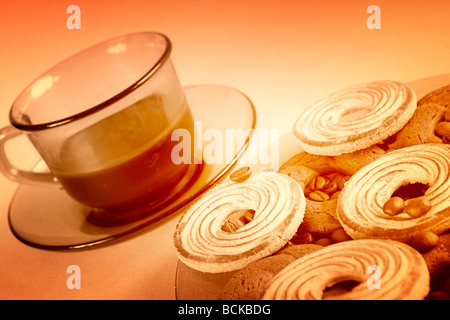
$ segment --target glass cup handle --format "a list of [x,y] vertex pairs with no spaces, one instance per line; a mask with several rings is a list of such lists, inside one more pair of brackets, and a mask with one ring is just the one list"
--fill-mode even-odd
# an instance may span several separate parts
[[23,133],[12,126],[7,126],[0,129],[0,170],[3,175],[14,182],[32,184],[44,184],[59,185],[54,177],[51,173],[35,172],[22,170],[14,166],[9,160],[6,153],[5,146],[6,142],[11,139],[17,137]]

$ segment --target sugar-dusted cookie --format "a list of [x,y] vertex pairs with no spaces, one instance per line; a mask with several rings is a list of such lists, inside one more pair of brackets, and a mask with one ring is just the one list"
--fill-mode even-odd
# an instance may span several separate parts
[[[314,299],[319,300],[325,298],[331,299],[354,300],[358,299],[367,300],[423,299],[429,293],[429,274],[426,263],[420,253],[408,245],[397,241],[376,239],[366,239],[342,242],[328,246],[294,261],[276,274],[263,295],[263,299],[274,299],[285,300],[292,299],[309,300]],[[352,284],[333,296],[326,296],[327,289],[345,283]]]
[[[423,232],[430,231],[438,235],[450,229],[450,145],[429,143],[400,149],[389,152],[363,167],[348,180],[338,199],[337,211],[339,220],[346,231],[353,238],[379,238],[394,239],[407,243],[416,235]],[[414,195],[412,200],[397,194],[402,188],[416,185],[425,186],[423,194]],[[398,198],[400,205],[390,199]]]
[[229,180],[217,185],[208,191],[193,204],[181,218],[177,226],[174,238],[175,245],[179,259],[191,268],[204,272],[215,273],[231,271],[240,269],[252,262],[274,253],[284,246],[289,239],[294,235],[303,219],[306,202],[300,186],[295,180],[283,174],[268,172],[259,172],[251,175],[247,180],[240,182]]
[[392,81],[376,81],[373,82],[355,85],[334,93],[303,110],[294,125],[294,133],[304,151],[312,154],[325,155],[339,155],[345,153],[351,153],[379,143],[397,133],[411,118],[416,110],[417,104],[415,92],[408,86],[400,82]]

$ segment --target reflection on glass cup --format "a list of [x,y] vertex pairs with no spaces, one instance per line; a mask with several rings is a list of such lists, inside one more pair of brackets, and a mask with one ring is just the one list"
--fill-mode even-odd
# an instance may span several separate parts
[[[103,209],[109,212],[126,212],[137,207],[154,203],[171,192],[188,170],[188,164],[174,164],[171,160],[171,150],[178,142],[170,140],[172,131],[179,128],[187,129],[193,136],[194,127],[192,116],[170,58],[171,42],[166,36],[152,31],[121,36],[93,46],[59,63],[30,84],[15,100],[10,111],[10,125],[0,130],[0,169],[5,176],[19,183],[59,183],[73,199],[90,207]],[[5,152],[5,141],[24,133],[37,149],[52,173],[40,173],[20,170],[10,163]]]

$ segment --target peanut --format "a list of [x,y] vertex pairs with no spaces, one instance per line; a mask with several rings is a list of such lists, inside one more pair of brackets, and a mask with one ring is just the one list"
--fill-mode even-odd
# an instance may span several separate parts
[[353,239],[346,233],[344,229],[338,229],[334,231],[333,231],[330,237],[333,242],[339,242],[351,240]]
[[405,208],[405,203],[403,199],[399,197],[393,197],[386,201],[386,202],[383,207],[383,212],[391,216],[394,216],[401,213]]
[[311,233],[302,233],[298,234],[295,234],[293,238],[291,240],[292,243],[297,244],[309,244],[313,242],[313,237]]
[[431,208],[431,204],[429,200],[425,197],[417,197],[419,198],[414,198],[409,200],[405,207],[405,212],[410,216],[414,218],[417,218],[422,216],[428,212]]
[[332,244],[332,241],[328,238],[322,238],[318,240],[313,243],[319,245],[323,246],[326,246]]
[[419,251],[423,252],[428,251],[435,247],[439,241],[439,237],[434,233],[430,231],[426,231],[418,234],[414,236],[411,240],[410,245]]
[[436,135],[442,138],[445,137],[450,137],[450,122],[445,122],[447,121],[438,123],[435,129],[435,131]]

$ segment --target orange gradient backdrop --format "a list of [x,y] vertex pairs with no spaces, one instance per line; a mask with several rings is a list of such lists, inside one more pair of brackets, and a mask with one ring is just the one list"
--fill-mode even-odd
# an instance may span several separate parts
[[[449,50],[448,34],[450,22],[446,15],[450,10],[450,2],[441,0],[419,1],[359,1],[339,0],[301,1],[295,0],[271,1],[240,0],[217,1],[195,0],[181,1],[177,0],[157,1],[140,0],[118,1],[70,1],[52,0],[43,2],[18,0],[0,3],[1,22],[0,35],[2,43],[1,103],[2,121],[9,104],[24,86],[46,68],[70,54],[98,41],[124,33],[146,30],[153,30],[165,33],[172,39],[174,46],[173,56],[180,78],[184,84],[212,82],[236,86],[260,99],[268,99],[274,103],[288,97],[298,101],[302,96],[309,100],[335,89],[354,82],[385,78],[404,80],[443,73],[450,69],[450,62],[445,53]],[[377,4],[381,9],[381,30],[370,30],[366,28],[367,6]],[[70,30],[66,27],[67,7],[76,3],[81,9],[81,30]],[[288,103],[284,106],[289,110],[296,107]]]
[[[15,98],[25,86],[47,68],[71,54],[97,42],[117,35],[144,30],[159,31],[169,36],[173,43],[173,60],[181,82],[185,85],[212,83],[234,87],[246,93],[253,101],[258,111],[258,128],[279,128],[281,135],[290,131],[300,109],[327,94],[350,84],[383,79],[409,81],[450,72],[449,49],[450,13],[450,1],[440,0],[321,0],[313,1],[291,0],[95,0],[2,0],[0,4],[0,126],[8,125],[8,111]],[[140,236],[113,246],[84,252],[66,253],[49,252],[28,247],[16,240],[10,232],[6,218],[9,204],[17,185],[0,175],[0,298],[119,298],[174,299],[174,280],[177,262],[172,243],[173,225],[164,224]],[[66,289],[66,267],[73,264],[79,265],[82,271],[82,290],[76,291]],[[67,6],[77,4],[81,10],[81,30],[69,30],[66,26]],[[367,7],[374,4],[381,8],[381,30],[370,30],[366,27]],[[20,145],[15,149],[20,159],[32,159],[30,150]]]

